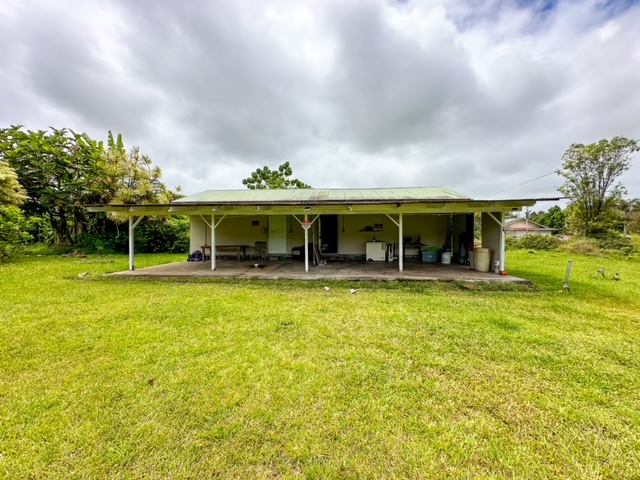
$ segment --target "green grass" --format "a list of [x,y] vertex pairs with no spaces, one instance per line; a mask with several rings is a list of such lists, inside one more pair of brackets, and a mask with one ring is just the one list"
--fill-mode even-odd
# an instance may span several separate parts
[[[21,478],[637,478],[640,474],[640,264],[620,259],[575,257],[570,293],[561,292],[568,256],[556,253],[529,253],[508,251],[510,273],[533,280],[537,287],[506,289],[480,286],[471,292],[457,284],[150,280],[101,277],[102,273],[126,269],[127,257],[26,257],[0,267],[0,478]],[[138,267],[180,259],[185,256],[137,256]],[[591,277],[599,267],[621,275],[621,282]],[[360,290],[353,296],[347,290],[353,286]]]

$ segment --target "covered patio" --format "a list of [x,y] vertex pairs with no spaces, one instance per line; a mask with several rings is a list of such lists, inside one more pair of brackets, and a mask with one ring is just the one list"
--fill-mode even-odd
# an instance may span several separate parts
[[[505,223],[507,214],[535,205],[538,199],[475,200],[457,192],[441,187],[410,187],[389,189],[295,189],[273,190],[210,190],[176,200],[167,205],[87,205],[91,212],[116,212],[129,217],[129,272],[119,273],[125,276],[190,276],[231,278],[365,280],[524,281],[507,275],[505,256]],[[208,262],[192,262],[135,270],[134,229],[144,216],[184,215],[190,217],[190,259],[202,259]],[[475,243],[477,229],[481,236],[481,250]],[[225,261],[227,254],[235,255],[236,261]],[[481,222],[476,230],[476,214]]]
[[405,262],[403,271],[398,270],[397,263],[389,262],[364,262],[338,261],[312,267],[306,272],[303,263],[289,260],[268,260],[252,261],[218,260],[216,270],[211,270],[209,262],[181,262],[113,273],[109,276],[126,277],[144,277],[167,278],[172,277],[195,278],[223,278],[277,280],[313,280],[384,281],[438,281],[453,282],[457,281],[470,283],[479,282],[492,282],[530,284],[528,280],[512,276],[474,270],[467,266],[459,265],[428,264],[414,261]]

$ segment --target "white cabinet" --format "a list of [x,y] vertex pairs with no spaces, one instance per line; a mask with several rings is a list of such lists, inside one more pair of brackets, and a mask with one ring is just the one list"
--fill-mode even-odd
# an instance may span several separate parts
[[387,246],[386,242],[366,242],[366,261],[386,261],[386,254]]

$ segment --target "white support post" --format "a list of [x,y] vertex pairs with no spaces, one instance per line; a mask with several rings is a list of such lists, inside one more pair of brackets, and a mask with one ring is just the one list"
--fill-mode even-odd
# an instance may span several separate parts
[[403,255],[404,257],[403,248],[403,215],[401,212],[399,215],[399,223],[398,221],[399,231],[399,271],[402,272],[403,270]]
[[215,219],[215,214],[211,214],[211,224],[210,222],[212,242],[211,245],[211,270],[216,270],[217,266],[216,259],[216,229],[224,219],[227,216],[223,214],[216,224]]
[[500,212],[501,227],[500,236],[500,247],[501,251],[500,262],[500,271],[503,272],[505,271],[505,262],[506,250],[505,227],[505,212]]
[[134,242],[134,235],[135,227],[139,224],[143,217],[144,216],[140,216],[134,223],[134,216],[130,214],[129,219],[129,270],[133,271],[135,268],[135,263]]
[[401,273],[403,270],[403,255],[404,257],[403,248],[403,214],[399,212],[398,217],[397,223],[389,214],[385,214],[398,228],[399,235],[398,242],[399,246],[398,250],[399,270]]
[[505,271],[505,257],[506,251],[505,228],[505,212],[501,211],[499,214],[499,219],[494,216],[491,212],[486,212],[500,227],[500,271]]
[[132,271],[135,269],[134,260],[134,217],[130,215],[128,219],[129,227],[129,270]]
[[216,270],[216,231],[215,218],[215,214],[212,214],[211,217],[211,270],[214,271]]
[[310,223],[309,221],[307,212],[304,215],[304,220],[302,221],[294,214],[291,216],[297,220],[304,230],[304,234],[305,242],[304,246],[305,268],[305,272],[309,272],[309,248],[308,250],[309,230],[310,226],[314,224],[316,220],[319,220],[320,215],[316,215],[314,219]]
[[[308,240],[308,228],[304,229],[305,242],[304,246],[305,256],[305,272],[309,272],[309,261]],[[305,224],[308,220],[308,215],[306,214],[305,213],[304,218]]]

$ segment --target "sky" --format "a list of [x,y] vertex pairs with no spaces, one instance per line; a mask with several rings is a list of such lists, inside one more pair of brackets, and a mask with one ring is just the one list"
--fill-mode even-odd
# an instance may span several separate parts
[[[0,127],[21,124],[31,130],[66,127],[104,141],[109,130],[122,134],[127,147],[137,146],[163,169],[163,182],[190,195],[208,189],[237,189],[255,168],[291,162],[296,177],[316,188],[354,188],[443,186],[477,199],[555,197],[563,180],[554,173],[571,143],[591,143],[618,135],[640,139],[640,2],[632,1],[440,0],[321,0],[147,1],[1,0],[0,5]],[[631,169],[622,178],[630,196],[640,197],[640,156],[636,156]]]

